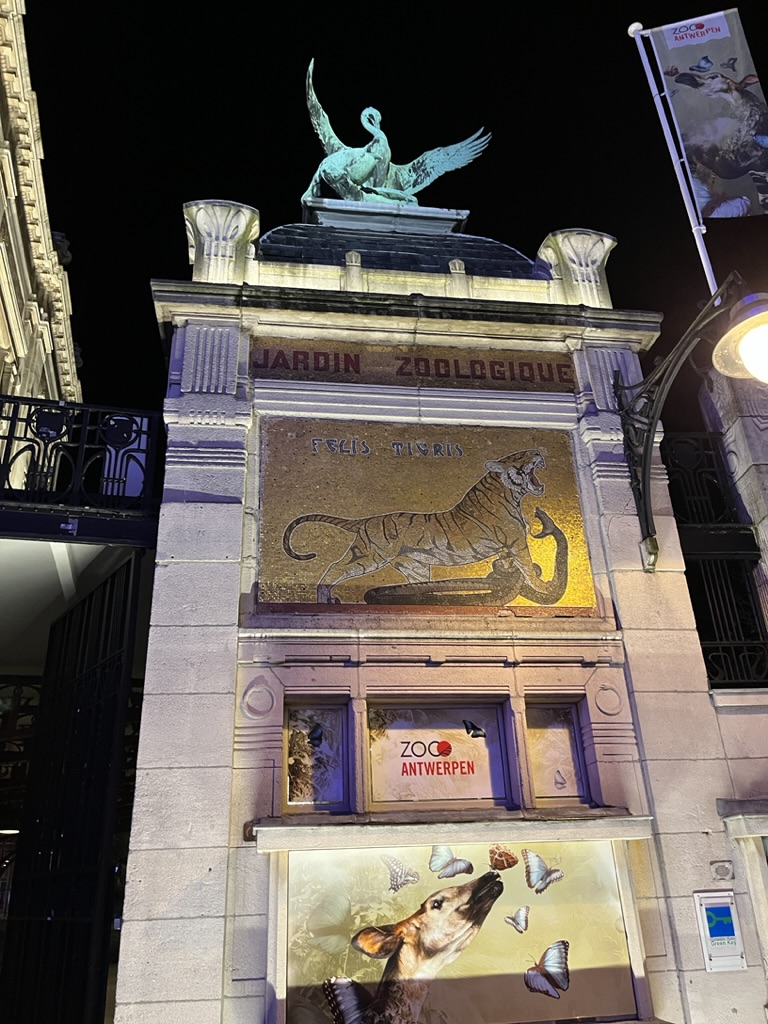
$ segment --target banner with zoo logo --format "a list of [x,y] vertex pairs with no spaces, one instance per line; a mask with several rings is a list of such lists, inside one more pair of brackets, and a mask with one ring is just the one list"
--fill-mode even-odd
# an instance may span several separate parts
[[502,831],[498,841],[487,845],[461,844],[459,835],[448,845],[358,850],[297,852],[289,854],[287,1024],[369,1024],[488,1024],[581,1019],[613,1019],[636,1014],[627,943],[610,842],[536,843],[506,842]]
[[259,602],[271,604],[314,604],[320,607],[354,604],[389,608],[401,606],[515,606],[590,610],[595,601],[569,440],[566,432],[503,428],[436,426],[297,419],[268,419],[262,432]]
[[405,803],[454,800],[481,800],[503,804],[508,801],[499,706],[452,706],[399,707],[368,707],[368,722],[370,746],[371,798],[374,803]]
[[732,9],[702,17],[687,19],[652,30],[649,34],[677,132],[682,139],[693,184],[694,196],[701,216],[732,218],[768,213],[768,108],[737,10]]

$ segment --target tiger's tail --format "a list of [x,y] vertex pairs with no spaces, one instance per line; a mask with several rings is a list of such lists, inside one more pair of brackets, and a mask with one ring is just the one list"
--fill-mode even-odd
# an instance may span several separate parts
[[288,524],[284,531],[282,542],[283,549],[288,556],[297,560],[310,560],[316,558],[316,552],[300,553],[293,550],[290,542],[294,530],[303,523],[312,522],[326,523],[351,532],[357,528],[363,520],[357,519],[346,519],[318,513],[313,513],[298,517]]

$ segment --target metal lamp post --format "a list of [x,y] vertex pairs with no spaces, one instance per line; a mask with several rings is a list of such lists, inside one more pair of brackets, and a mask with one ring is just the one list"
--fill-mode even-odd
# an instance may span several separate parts
[[[672,385],[684,363],[702,339],[716,345],[713,354],[713,366],[726,376],[753,377],[768,383],[768,294],[747,294],[746,284],[739,274],[732,272],[708,302],[699,315],[669,353],[646,378],[635,384],[623,384],[619,370],[614,374],[614,389],[624,435],[624,447],[642,534],[641,547],[645,571],[654,572],[659,552],[653,515],[650,480],[653,446],[661,412]],[[717,341],[716,326],[727,312],[731,314],[731,324],[726,333]]]

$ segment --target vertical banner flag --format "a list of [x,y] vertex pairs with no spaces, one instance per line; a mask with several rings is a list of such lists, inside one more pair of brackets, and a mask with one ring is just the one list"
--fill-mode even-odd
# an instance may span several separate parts
[[768,107],[748,48],[737,9],[732,9],[652,29],[649,34],[677,132],[682,141],[699,212],[702,217],[741,217],[768,213]]

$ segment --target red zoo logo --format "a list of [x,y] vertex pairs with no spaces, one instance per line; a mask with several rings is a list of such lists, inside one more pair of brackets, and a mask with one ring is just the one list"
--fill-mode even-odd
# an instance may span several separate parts
[[689,25],[684,25],[673,28],[673,33],[676,34],[694,31],[700,31],[706,28],[705,23],[693,23]]
[[433,740],[428,743],[420,741],[405,741],[400,741],[403,748],[401,754],[401,758],[421,758],[428,754],[433,757],[449,757],[452,752],[452,746],[447,740]]

